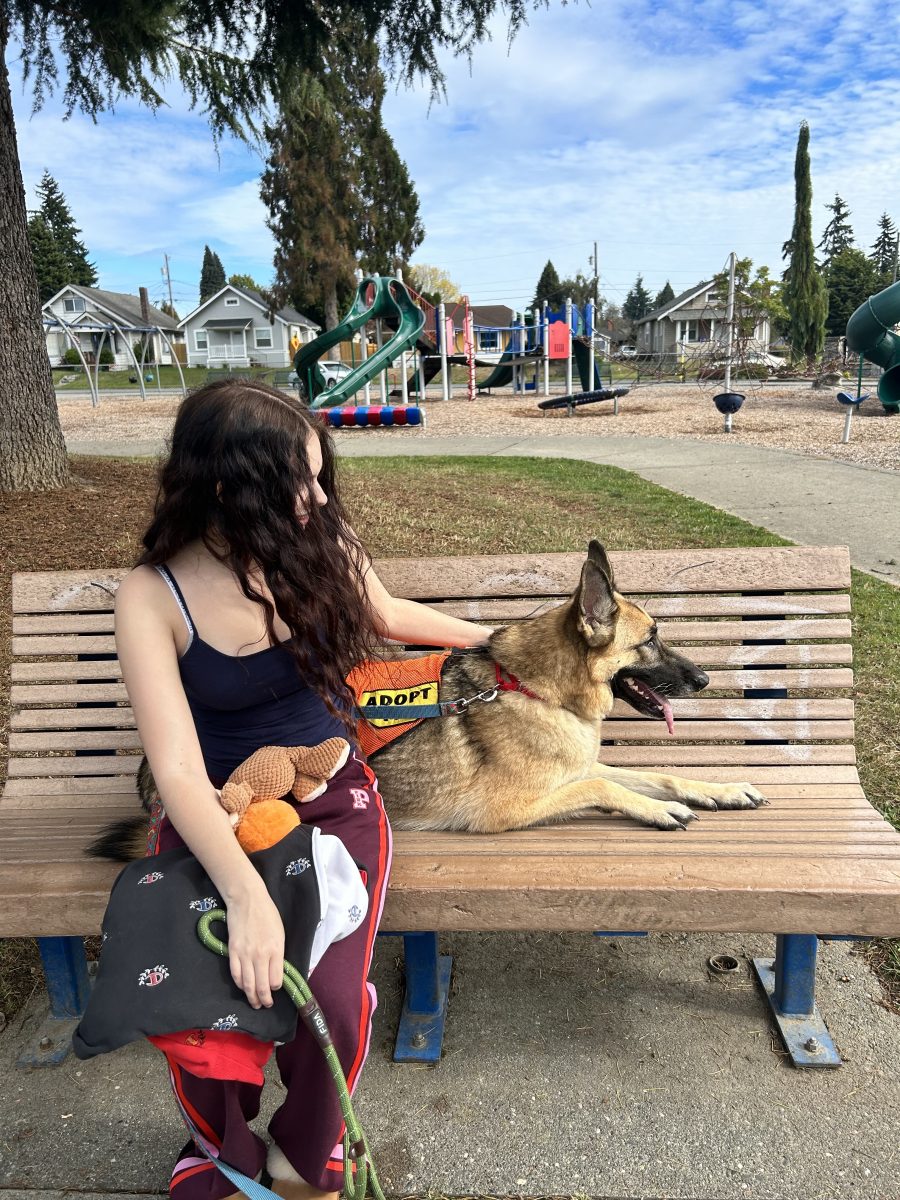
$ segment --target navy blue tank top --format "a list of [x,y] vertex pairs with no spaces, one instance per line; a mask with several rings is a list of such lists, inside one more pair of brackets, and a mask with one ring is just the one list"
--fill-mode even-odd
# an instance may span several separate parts
[[187,650],[178,660],[181,679],[191,711],[208,775],[219,786],[241,762],[262,746],[314,745],[333,736],[348,737],[347,729],[340,720],[329,712],[320,696],[304,681],[289,650],[282,643],[245,656],[231,656],[212,647],[199,636],[178,584],[166,566],[155,567],[172,590],[190,634]]

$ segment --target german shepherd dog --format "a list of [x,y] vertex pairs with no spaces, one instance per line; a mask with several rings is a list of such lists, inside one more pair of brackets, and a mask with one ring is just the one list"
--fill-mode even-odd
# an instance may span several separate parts
[[[619,813],[661,830],[684,831],[696,815],[691,809],[751,809],[767,802],[751,783],[706,783],[661,773],[605,767],[598,762],[602,723],[617,698],[672,729],[671,698],[692,696],[708,685],[708,675],[660,640],[653,617],[616,591],[611,564],[601,543],[591,540],[579,584],[570,600],[533,618],[495,630],[486,646],[447,659],[438,696],[444,702],[488,693],[497,686],[498,666],[507,686],[493,702],[471,704],[463,715],[424,720],[376,754],[373,763],[395,829],[501,832],[559,820],[593,810]],[[89,852],[125,860],[144,853],[145,818],[110,827]],[[139,793],[146,809],[156,794],[146,762],[139,774]]]

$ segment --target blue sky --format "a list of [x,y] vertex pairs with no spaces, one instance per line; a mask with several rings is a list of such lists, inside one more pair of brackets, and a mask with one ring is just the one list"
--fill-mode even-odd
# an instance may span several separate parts
[[[639,271],[654,293],[668,278],[677,292],[722,269],[730,249],[781,271],[781,245],[790,232],[793,203],[793,159],[800,120],[810,121],[816,237],[829,217],[823,205],[838,191],[850,205],[857,242],[868,250],[884,209],[900,224],[900,75],[895,68],[900,8],[878,0],[600,0],[539,10],[509,47],[502,18],[493,23],[493,39],[476,50],[472,62],[447,60],[447,100],[432,104],[427,87],[389,92],[384,117],[417,185],[427,237],[415,258],[443,267],[476,303],[501,302],[525,308],[548,256],[562,274],[586,271],[594,239],[598,242],[602,293],[620,303]],[[169,252],[176,306],[182,315],[195,304],[204,242],[219,252],[227,272],[248,272],[264,283],[271,275],[272,245],[258,191],[261,157],[233,141],[214,149],[206,126],[175,89],[166,94],[171,106],[154,116],[128,101],[94,124],[79,115],[64,123],[56,100],[33,118],[11,47],[9,61],[28,202],[45,166],[53,172],[69,201],[106,288],[134,292],[142,282],[156,301],[163,299],[162,254]]]

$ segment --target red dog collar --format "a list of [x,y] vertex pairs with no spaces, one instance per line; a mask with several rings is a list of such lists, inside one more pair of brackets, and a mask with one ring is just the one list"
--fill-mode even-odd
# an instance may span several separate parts
[[497,689],[501,691],[514,691],[519,692],[530,698],[539,700],[542,698],[522,684],[520,680],[511,673],[504,670],[499,664],[495,662],[495,669]]

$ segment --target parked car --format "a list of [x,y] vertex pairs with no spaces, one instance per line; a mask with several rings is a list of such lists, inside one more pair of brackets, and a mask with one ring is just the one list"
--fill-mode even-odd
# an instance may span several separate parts
[[617,356],[621,358],[633,358],[637,357],[637,352],[634,346],[624,345],[617,350]]
[[326,388],[330,388],[347,377],[351,372],[352,368],[348,365],[340,361],[334,360],[320,360],[319,366],[324,376]]

